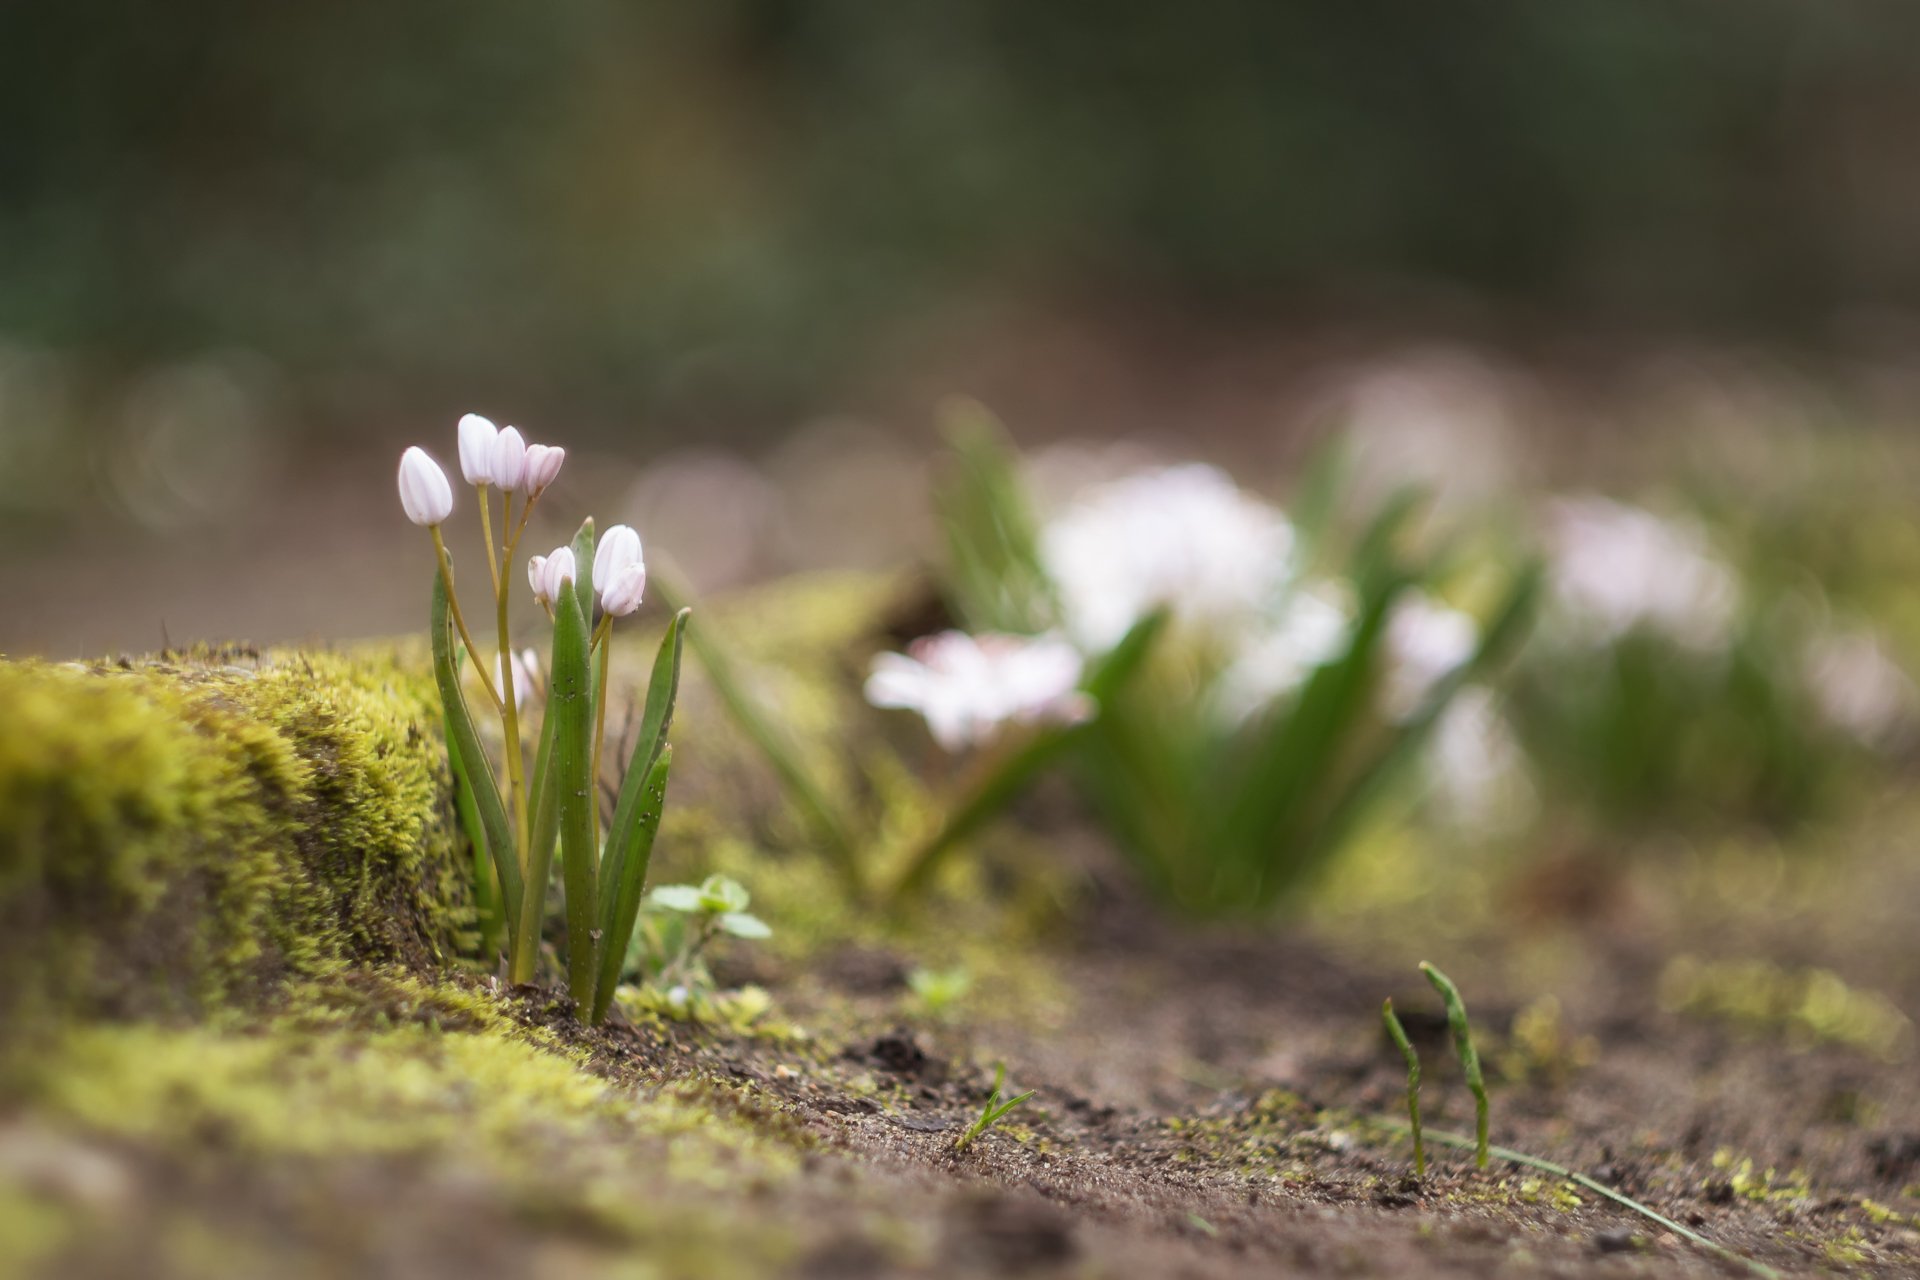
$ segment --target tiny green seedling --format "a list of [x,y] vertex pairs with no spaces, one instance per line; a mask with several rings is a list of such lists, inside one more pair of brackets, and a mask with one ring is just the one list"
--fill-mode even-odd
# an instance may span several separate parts
[[[1471,1037],[1465,1007],[1454,984],[1431,964],[1423,961],[1419,967],[1446,1003],[1455,1046],[1477,1105],[1475,1138],[1439,1130],[1426,1135],[1443,1147],[1475,1150],[1477,1168],[1486,1169],[1490,1156],[1560,1177],[1644,1217],[1679,1236],[1767,1280],[1782,1280],[1778,1271],[1710,1239],[1600,1181],[1558,1163],[1501,1146],[1488,1145],[1488,1111],[1483,1077]],[[1409,1127],[1415,1147],[1416,1173],[1424,1173],[1423,1133],[1418,1106],[1418,1090],[1421,1074],[1418,1055],[1395,1013],[1390,998],[1383,1004],[1382,1017],[1388,1033],[1407,1060],[1409,1071],[1408,1094]]]
[[932,970],[919,966],[908,973],[906,981],[913,996],[927,1014],[937,1018],[947,1013],[970,992],[973,985],[972,975],[965,965],[943,970]]
[[1419,967],[1444,1000],[1454,1046],[1469,1088],[1476,1101],[1476,1168],[1486,1169],[1489,1158],[1488,1137],[1489,1119],[1487,1094],[1479,1058],[1473,1042],[1467,1012],[1457,988],[1446,976],[1431,964],[1423,961]]
[[1418,1055],[1394,1011],[1391,997],[1383,1001],[1382,1018],[1387,1032],[1404,1057],[1408,1067],[1407,1090],[1407,1105],[1414,1149],[1416,1177],[1424,1177],[1426,1164],[1419,1107],[1419,1090],[1421,1079],[1421,1067]]
[[1033,1096],[1033,1089],[1003,1101],[1002,1094],[1006,1072],[1004,1062],[996,1065],[994,1085],[981,1113],[972,1124],[954,1143],[954,1152],[963,1153],[977,1140],[1014,1109]]
[[666,916],[665,928],[642,930],[651,955],[640,957],[638,968],[653,967],[652,983],[664,991],[678,985],[707,986],[704,967],[700,965],[700,955],[717,936],[725,935],[744,940],[763,940],[773,933],[765,923],[747,911],[751,898],[744,886],[729,877],[715,873],[698,885],[670,885],[657,887],[647,897],[644,905],[649,916]]

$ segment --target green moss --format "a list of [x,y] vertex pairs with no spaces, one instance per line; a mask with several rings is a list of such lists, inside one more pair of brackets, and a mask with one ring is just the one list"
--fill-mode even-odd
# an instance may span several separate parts
[[[587,1274],[709,1275],[715,1265],[757,1275],[791,1261],[798,1225],[789,1218],[744,1224],[713,1209],[711,1196],[781,1186],[797,1175],[815,1140],[779,1103],[744,1087],[696,1076],[649,1084],[605,1078],[585,1070],[584,1052],[516,1021],[506,1003],[480,989],[434,987],[406,974],[344,975],[287,989],[277,1010],[252,1019],[234,1013],[199,1025],[87,1024],[68,1026],[39,1056],[22,1100],[48,1131],[197,1170],[212,1163],[232,1179],[308,1187],[301,1211],[327,1221],[326,1187],[356,1185],[369,1176],[412,1187],[428,1169],[458,1170],[465,1196],[481,1190],[491,1209],[475,1227],[506,1239],[575,1238],[592,1243]],[[0,1227],[0,1274],[42,1258],[84,1260],[88,1248],[119,1231],[113,1206],[48,1204],[11,1185],[0,1167]],[[132,1235],[194,1273],[256,1274],[244,1261],[248,1249],[305,1251],[320,1247],[301,1232],[249,1242],[203,1216],[219,1202],[201,1191],[168,1208],[159,1223],[132,1227]]]
[[288,974],[316,973],[350,958],[430,963],[452,957],[470,911],[453,856],[453,828],[431,687],[417,671],[393,658],[205,651],[182,658],[107,666],[0,663],[0,894],[0,960],[23,979],[4,996],[16,1005],[150,1013],[191,1010],[260,990]]
[[1671,960],[1659,978],[1660,1004],[1669,1011],[1724,1020],[1747,1029],[1783,1033],[1791,1045],[1802,1049],[1817,1044],[1840,1044],[1891,1062],[1902,1060],[1911,1054],[1915,1036],[1913,1024],[1894,1002],[1879,992],[1852,987],[1831,971],[1815,968],[1788,970],[1764,959],[1707,962],[1686,954]]

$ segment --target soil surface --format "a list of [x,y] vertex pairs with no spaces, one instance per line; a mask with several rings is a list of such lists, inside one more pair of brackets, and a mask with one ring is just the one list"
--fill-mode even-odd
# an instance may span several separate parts
[[[1451,1058],[1437,1001],[1398,955],[1412,943],[1348,921],[1288,935],[1177,927],[1121,895],[1081,912],[1071,941],[1033,958],[1046,980],[1004,1018],[977,996],[942,1018],[908,998],[909,954],[865,943],[829,947],[803,961],[724,957],[719,980],[764,985],[778,1018],[753,1032],[645,1018],[587,1031],[553,992],[465,981],[623,1094],[647,1098],[696,1084],[801,1157],[795,1176],[763,1179],[751,1169],[648,1180],[678,1160],[673,1146],[621,1151],[610,1185],[665,1215],[642,1230],[576,1203],[558,1177],[550,1200],[504,1189],[488,1169],[420,1152],[315,1157],[250,1154],[217,1131],[170,1143],[53,1139],[25,1112],[0,1123],[0,1166],[28,1167],[68,1197],[105,1196],[118,1226],[60,1251],[57,1275],[275,1274],[416,1276],[781,1274],[802,1276],[1701,1275],[1920,1274],[1920,1099],[1911,1064],[1915,965],[1897,924],[1920,904],[1920,878],[1893,842],[1816,891],[1790,867],[1772,893],[1696,899],[1670,868],[1621,876],[1604,904],[1575,916],[1512,904],[1502,931],[1449,946],[1488,1059],[1495,1143],[1566,1164],[1740,1255],[1722,1256],[1554,1174],[1430,1143],[1428,1174],[1416,1178],[1403,1132],[1404,1065],[1379,1028],[1379,999],[1391,993],[1426,1063],[1429,1128],[1471,1133],[1472,1105]],[[1867,1047],[1842,1018],[1823,1031],[1675,1008],[1674,956],[1680,950],[1771,957],[1783,974],[1802,961],[1880,979],[1894,1038]],[[963,1152],[954,1143],[982,1106],[998,1061],[1033,1098]],[[249,1242],[203,1267],[185,1263],[170,1234],[184,1220]]]

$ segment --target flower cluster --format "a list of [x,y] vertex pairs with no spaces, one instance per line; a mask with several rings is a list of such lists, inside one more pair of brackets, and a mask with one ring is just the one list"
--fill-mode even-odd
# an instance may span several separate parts
[[[566,902],[566,952],[570,987],[577,1002],[596,1022],[607,1012],[635,924],[672,754],[666,739],[675,698],[671,688],[648,692],[647,713],[611,815],[601,815],[598,799],[613,622],[638,610],[647,581],[639,534],[618,524],[596,542],[590,518],[570,543],[530,560],[527,580],[553,627],[552,655],[545,674],[547,694],[531,769],[520,717],[540,683],[539,657],[512,644],[513,559],[536,505],[556,480],[567,456],[561,447],[527,443],[519,430],[469,413],[457,425],[460,472],[476,494],[497,643],[484,650],[474,639],[461,606],[443,530],[454,508],[453,489],[439,465],[417,445],[404,451],[397,478],[406,518],[430,531],[437,558],[433,628],[435,670],[447,726],[449,757],[476,852],[476,887],[489,939],[504,937],[507,975],[518,983],[532,980],[540,954],[554,853],[562,854]],[[499,779],[467,708],[455,631],[472,661],[468,668],[499,717]],[[655,669],[677,685],[684,611],[671,624]],[[582,564],[591,564],[591,592],[579,578]],[[499,538],[495,534],[493,493],[499,493]]]

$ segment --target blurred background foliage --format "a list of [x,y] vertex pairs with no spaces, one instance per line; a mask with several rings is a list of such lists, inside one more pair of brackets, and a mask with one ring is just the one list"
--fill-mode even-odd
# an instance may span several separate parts
[[[1630,349],[1637,417],[1700,441],[1721,417],[1857,420],[1859,403],[1920,405],[1911,315],[1920,295],[1920,170],[1910,159],[1920,104],[1920,9],[1886,0],[1840,5],[1633,0],[1555,5],[1202,1],[1079,8],[974,0],[892,6],[821,0],[260,5],[227,0],[0,5],[0,9],[0,475],[33,477],[0,488],[0,591],[38,603],[0,622],[0,648],[71,652],[190,634],[348,634],[415,625],[418,603],[385,561],[391,457],[471,409],[580,448],[572,498],[645,522],[705,583],[929,547],[920,481],[935,400],[956,390],[986,397],[1024,438],[1178,432],[1184,445],[1270,483],[1303,452],[1278,441],[1328,407],[1325,388],[1380,351],[1439,338],[1470,354],[1440,372],[1466,399],[1441,408],[1507,424],[1480,443],[1501,450],[1542,423],[1615,424],[1583,352]],[[1696,396],[1665,356],[1702,342],[1767,353],[1704,373],[1766,384],[1744,405]],[[1557,439],[1539,469],[1619,480],[1578,432]],[[1860,352],[1878,361],[1831,414],[1828,382],[1793,382],[1803,357],[1853,377]],[[1567,335],[1577,375],[1543,392],[1542,335]],[[285,572],[234,592],[225,567],[272,558]],[[95,605],[60,589],[75,574],[102,586]]]
[[273,5],[194,0],[159,8],[112,0],[98,5],[17,4],[0,9],[0,332],[16,343],[78,350],[107,372],[212,351],[249,351],[271,362],[311,421],[435,407],[451,395],[622,429],[638,418],[693,418],[763,429],[810,405],[911,328],[971,294],[1097,288],[1232,308],[1374,301],[1460,288],[1629,322],[1822,332],[1838,313],[1920,295],[1920,192],[1907,124],[1920,102],[1920,12],[1907,5],[1623,1],[1545,6],[1379,0],[1336,6],[1220,0],[1080,8],[984,0],[881,6],[838,0],[751,0]]

